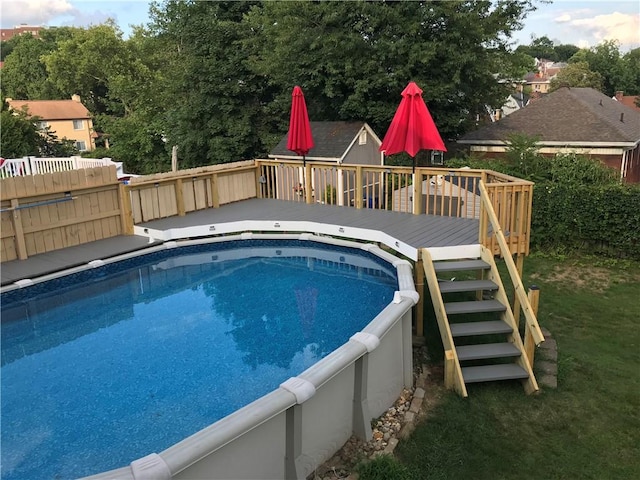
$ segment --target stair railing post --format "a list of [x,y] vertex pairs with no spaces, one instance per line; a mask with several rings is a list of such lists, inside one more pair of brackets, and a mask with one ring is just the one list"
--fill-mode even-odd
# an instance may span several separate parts
[[453,353],[450,349],[445,351],[444,376],[444,382],[445,388],[450,390],[455,388],[456,383],[455,380],[455,362]]
[[[535,349],[536,347],[530,327],[525,324],[525,330],[524,347],[527,358],[532,367],[534,363]],[[540,290],[538,286],[532,285],[528,290],[528,299],[533,313],[537,318],[538,311]]]
[[[516,325],[520,326],[520,317],[521,305],[518,296],[514,294],[513,303],[513,312],[516,323]],[[523,274],[524,262],[524,256],[518,252],[515,256],[516,257],[515,261],[517,270],[521,279]],[[536,313],[534,311],[534,316]]]

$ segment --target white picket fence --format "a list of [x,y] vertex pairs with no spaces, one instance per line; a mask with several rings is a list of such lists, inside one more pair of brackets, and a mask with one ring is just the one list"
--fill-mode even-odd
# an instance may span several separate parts
[[97,167],[115,165],[117,173],[118,179],[126,178],[136,176],[124,173],[122,162],[114,162],[109,158],[95,159],[76,156],[66,158],[48,158],[26,157],[14,159],[0,159],[0,179],[4,178],[42,174]]

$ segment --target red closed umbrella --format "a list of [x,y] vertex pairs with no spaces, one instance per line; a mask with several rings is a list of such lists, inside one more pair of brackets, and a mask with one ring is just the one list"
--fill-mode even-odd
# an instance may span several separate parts
[[[422,97],[422,91],[415,82],[410,82],[402,92],[402,99],[379,149],[389,155],[406,151],[412,158],[421,150],[431,150],[446,151],[444,144]],[[413,166],[415,170],[415,158],[414,158]]]
[[291,108],[289,129],[287,143],[287,149],[303,157],[303,165],[305,162],[305,157],[314,146],[306,104],[302,90],[299,86],[295,86],[292,93],[292,103]]

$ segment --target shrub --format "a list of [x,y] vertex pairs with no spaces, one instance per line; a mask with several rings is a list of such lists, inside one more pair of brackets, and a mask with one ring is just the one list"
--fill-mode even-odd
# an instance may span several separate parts
[[551,251],[565,253],[573,251],[600,254],[613,257],[640,258],[640,186],[619,184],[617,172],[598,161],[575,153],[559,154],[552,158],[537,155],[531,148],[531,144],[523,138],[511,144],[512,149],[505,159],[484,160],[471,157],[449,161],[447,166],[490,169],[535,182],[533,200],[531,246],[534,250]]

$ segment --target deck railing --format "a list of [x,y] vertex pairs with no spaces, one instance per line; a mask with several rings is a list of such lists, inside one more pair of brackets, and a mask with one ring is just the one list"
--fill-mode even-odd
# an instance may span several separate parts
[[[480,225],[478,241],[496,254],[505,255],[505,250],[500,248],[494,229],[483,209],[480,197],[480,180],[484,180],[488,199],[495,212],[510,254],[528,254],[529,249],[531,210],[533,183],[491,171],[468,169],[416,168],[415,172],[409,167],[356,165],[340,165],[318,162],[308,162],[303,166],[300,162],[258,159],[133,178],[123,187],[122,215],[123,233],[133,233],[133,225],[161,218],[184,215],[189,212],[210,208],[249,198],[271,198],[288,201],[337,205],[359,209],[381,209],[420,215],[424,214],[477,219]],[[5,173],[11,169],[34,173],[34,166],[39,162],[6,160],[3,165]],[[56,172],[73,183],[77,170]],[[32,202],[27,197],[21,203]]]
[[61,158],[40,158],[30,156],[14,159],[2,159],[0,166],[0,178],[9,178],[13,177],[34,175],[100,167],[115,165],[117,169],[122,166],[121,162],[114,162],[109,158],[95,159],[76,156]]
[[503,254],[482,207],[480,188],[480,180],[485,183],[488,199],[497,215],[511,254],[529,254],[529,247],[533,183],[493,171],[475,169],[417,168],[389,166],[351,165],[337,165],[333,163],[306,162],[305,167],[298,161],[257,160],[259,197],[307,203],[317,203],[352,207],[360,209],[383,209],[420,215],[424,214],[462,218],[480,219],[479,241],[497,255]]

